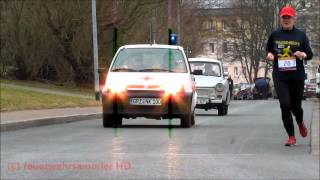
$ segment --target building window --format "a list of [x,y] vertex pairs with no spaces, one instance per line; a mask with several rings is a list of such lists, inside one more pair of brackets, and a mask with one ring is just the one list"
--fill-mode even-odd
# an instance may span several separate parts
[[209,43],[209,47],[210,47],[212,53],[214,53],[214,43]]
[[229,26],[226,20],[223,20],[223,31],[228,31],[229,30]]
[[209,26],[208,21],[204,21],[202,26],[203,30],[208,30],[209,28]]
[[234,67],[234,74],[237,75],[238,75],[238,67]]
[[216,27],[216,22],[213,20],[210,21],[210,26],[209,30],[211,31],[215,31]]
[[228,45],[225,41],[223,44],[223,51],[224,53],[228,53]]
[[212,20],[207,20],[203,22],[203,29],[207,31],[215,31],[216,27],[216,21]]

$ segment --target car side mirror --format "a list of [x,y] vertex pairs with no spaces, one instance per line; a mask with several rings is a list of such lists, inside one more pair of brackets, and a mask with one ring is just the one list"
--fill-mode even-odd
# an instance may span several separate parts
[[192,73],[192,74],[197,75],[202,75],[203,74],[202,70],[194,70]]

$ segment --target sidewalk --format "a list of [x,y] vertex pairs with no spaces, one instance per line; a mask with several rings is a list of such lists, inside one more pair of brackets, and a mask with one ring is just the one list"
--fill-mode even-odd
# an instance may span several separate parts
[[319,142],[320,144],[319,134],[320,122],[319,124],[320,118],[320,99],[318,98],[316,99],[314,99],[313,117],[311,125],[311,134],[310,132],[311,138],[311,154],[320,156],[319,155]]
[[30,127],[46,125],[62,123],[66,123],[76,121],[100,118],[102,117],[102,107],[85,107],[83,108],[77,107],[75,108],[64,108],[56,109],[34,110],[17,111],[11,112],[5,112],[1,113],[1,132],[5,131],[21,129]]

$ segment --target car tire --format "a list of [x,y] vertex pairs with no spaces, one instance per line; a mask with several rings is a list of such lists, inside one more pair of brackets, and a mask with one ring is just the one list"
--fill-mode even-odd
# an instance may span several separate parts
[[222,105],[218,106],[218,116],[224,116],[226,112],[226,107],[228,106],[223,103]]
[[119,126],[123,125],[122,124],[122,119],[124,119],[120,116],[115,116],[114,120],[115,119],[114,125]]
[[192,118],[191,121],[191,125],[194,126],[195,124],[195,112],[193,112],[193,114],[191,118]]
[[229,114],[228,113],[228,105],[225,105],[224,111],[225,109],[224,114],[225,115]]
[[111,114],[103,114],[103,126],[104,128],[118,126],[122,125],[122,117],[120,116],[115,115]]
[[193,124],[195,114],[194,111],[191,113],[187,113],[189,114],[182,115],[181,120],[181,127],[186,128],[190,128]]

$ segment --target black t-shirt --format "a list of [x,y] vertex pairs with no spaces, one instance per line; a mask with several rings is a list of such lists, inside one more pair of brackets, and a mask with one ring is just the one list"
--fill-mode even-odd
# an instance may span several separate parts
[[[309,44],[309,41],[305,33],[294,27],[292,30],[284,30],[280,28],[274,31],[271,35],[268,40],[266,49],[267,53],[271,52],[275,57],[273,65],[273,78],[280,80],[305,80],[304,60],[310,60],[313,56],[313,54]],[[307,57],[303,60],[297,58],[293,55],[296,51],[300,51],[306,53]],[[293,62],[295,58],[295,65],[289,63],[290,67],[285,68],[286,66],[283,60],[289,60],[290,58]],[[281,63],[278,63],[280,59]]]

